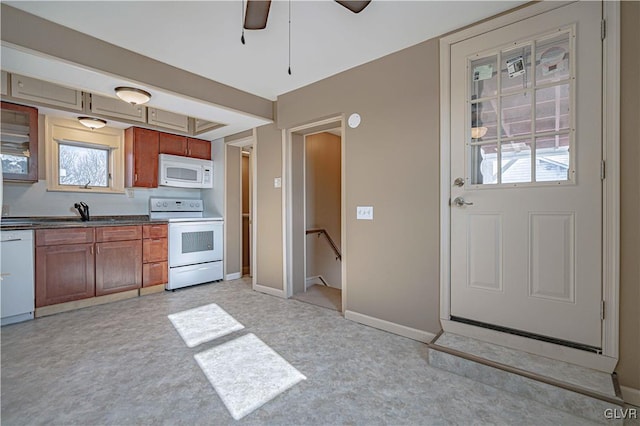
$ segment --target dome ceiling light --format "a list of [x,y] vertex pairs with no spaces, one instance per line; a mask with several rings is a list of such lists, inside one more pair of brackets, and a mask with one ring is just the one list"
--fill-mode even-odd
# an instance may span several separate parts
[[100,119],[91,117],[81,116],[82,117],[78,117],[78,121],[83,125],[93,130],[101,128],[107,125],[107,121]]
[[121,86],[115,88],[115,92],[118,97],[124,101],[129,103],[135,105],[143,104],[149,101],[151,97],[150,93],[144,90],[130,87],[125,87]]

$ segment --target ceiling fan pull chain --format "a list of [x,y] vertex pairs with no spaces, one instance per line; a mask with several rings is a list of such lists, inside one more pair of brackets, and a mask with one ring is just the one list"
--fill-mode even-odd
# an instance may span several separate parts
[[289,40],[288,43],[288,62],[289,60],[288,67],[288,74],[292,76],[291,65],[291,0],[289,0],[289,15],[288,26],[289,24],[288,31]]

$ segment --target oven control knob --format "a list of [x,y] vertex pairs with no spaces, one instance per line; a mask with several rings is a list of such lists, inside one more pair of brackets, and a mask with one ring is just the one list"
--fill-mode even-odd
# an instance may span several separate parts
[[194,207],[194,203],[190,203],[190,207]]
[[156,202],[156,206],[159,207],[161,206],[161,202],[157,201],[159,202]]
[[163,206],[166,207],[168,206],[167,202],[163,202]]
[[198,202],[196,202],[195,206],[198,207],[200,207],[200,203]]

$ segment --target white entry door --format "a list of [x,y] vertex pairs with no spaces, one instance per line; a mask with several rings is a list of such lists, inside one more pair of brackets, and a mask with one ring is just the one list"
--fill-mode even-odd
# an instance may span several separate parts
[[602,189],[601,170],[602,148],[602,81],[601,2],[578,2],[454,44],[451,52],[451,316],[597,348],[601,348],[602,250]]

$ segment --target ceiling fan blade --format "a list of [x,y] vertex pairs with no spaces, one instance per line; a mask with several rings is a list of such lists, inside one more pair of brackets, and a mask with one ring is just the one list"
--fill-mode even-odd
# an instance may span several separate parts
[[348,9],[354,13],[359,13],[368,6],[371,0],[334,0],[338,3]]
[[248,30],[258,30],[266,28],[269,12],[271,0],[247,0],[246,13],[245,12],[244,28]]

